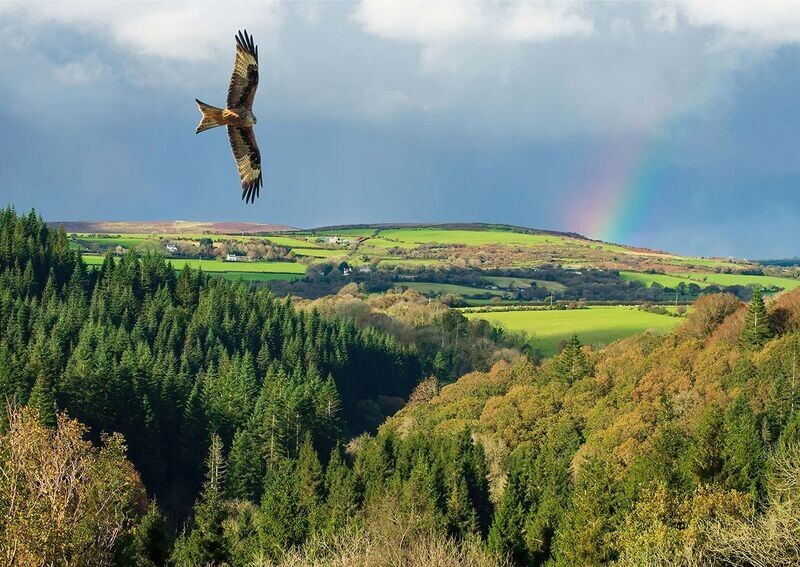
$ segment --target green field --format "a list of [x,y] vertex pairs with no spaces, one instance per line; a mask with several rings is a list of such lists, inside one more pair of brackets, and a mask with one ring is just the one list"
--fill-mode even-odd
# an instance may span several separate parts
[[278,280],[289,281],[296,281],[303,276],[299,274],[278,273],[260,272],[262,273],[251,272],[214,272],[220,274],[224,279],[235,281],[240,280],[250,282],[258,282]]
[[348,254],[348,250],[336,250],[317,248],[299,248],[291,248],[291,250],[295,255],[312,257],[317,258],[321,258],[342,257]]
[[681,282],[687,285],[691,283],[696,283],[700,288],[707,287],[709,283],[691,279],[687,277],[664,274],[657,274],[634,272],[620,271],[620,279],[628,281],[638,281],[648,287],[655,283],[667,288],[675,289]]
[[477,246],[497,244],[528,246],[557,245],[565,244],[576,240],[554,235],[518,233],[519,232],[484,230],[471,230],[424,228],[418,229],[386,229],[380,231],[379,236],[386,239],[402,242],[422,244],[426,243],[449,244],[463,244],[469,246]]
[[487,276],[482,279],[490,281],[501,288],[511,288],[524,289],[530,287],[531,283],[536,283],[538,286],[554,292],[563,292],[567,287],[562,283],[544,280],[523,278],[500,276]]
[[406,266],[410,267],[431,266],[439,264],[441,261],[437,259],[430,259],[414,258],[410,259],[394,258],[385,258],[380,260],[380,266]]
[[680,274],[680,276],[692,280],[699,284],[703,283],[708,284],[716,284],[722,286],[742,285],[743,286],[756,284],[766,287],[778,287],[788,290],[794,289],[800,285],[800,280],[789,278],[771,276],[732,274],[713,273],[705,274],[696,274]]
[[314,243],[312,240],[306,240],[297,238],[282,236],[265,236],[264,239],[278,246],[285,246],[290,248],[301,247],[313,247]]
[[[224,262],[220,260],[178,259],[170,257],[168,260],[176,270],[181,270],[187,264],[193,269],[201,268],[206,272],[266,274],[283,274],[297,276],[304,276],[307,265],[288,262]],[[83,255],[84,262],[88,265],[102,265],[105,256],[93,255]]]
[[477,295],[484,295],[486,294],[503,297],[507,297],[508,293],[501,290],[492,290],[483,288],[444,283],[422,282],[404,282],[399,285],[413,289],[423,294],[430,295],[436,295],[446,293],[459,295],[463,297],[471,297]]
[[641,282],[648,286],[657,283],[665,287],[674,288],[681,283],[688,284],[693,283],[702,288],[707,287],[712,284],[723,286],[739,285],[744,286],[757,284],[763,287],[779,287],[786,290],[790,290],[800,286],[800,280],[780,277],[756,275],[708,273],[658,274],[631,272],[620,272],[620,277],[624,280]]
[[145,236],[139,235],[122,235],[118,238],[110,238],[96,237],[80,236],[76,239],[81,242],[95,244],[102,247],[115,247],[118,245],[130,249],[134,248],[150,239]]
[[332,230],[314,232],[315,235],[324,236],[342,236],[349,237],[372,236],[377,230],[373,228],[348,228],[350,229]]
[[655,314],[641,311],[635,307],[621,306],[601,306],[574,310],[539,310],[473,313],[464,313],[468,319],[482,319],[501,325],[510,330],[520,330],[531,334],[535,345],[547,356],[558,353],[559,342],[576,333],[585,344],[591,344],[597,347],[605,346],[617,340],[644,331],[659,333],[665,333],[681,322],[681,318]]

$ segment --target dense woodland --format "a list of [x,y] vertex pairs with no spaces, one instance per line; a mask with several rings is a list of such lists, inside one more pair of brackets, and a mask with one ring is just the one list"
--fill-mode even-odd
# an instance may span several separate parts
[[[662,338],[643,334],[594,353],[573,338],[559,355],[539,365],[521,352],[514,339],[480,325],[468,325],[458,313],[417,300],[413,292],[366,299],[350,292],[297,307],[268,291],[186,270],[176,274],[160,257],[130,254],[90,272],[68,245],[64,231],[48,229],[34,213],[22,217],[9,208],[0,214],[0,393],[9,404],[0,428],[0,559],[3,564],[134,565],[690,565],[793,565],[799,563],[800,371],[800,292],[786,293],[767,306],[757,290],[748,304],[729,294],[704,295],[677,331]],[[372,428],[408,397],[408,404],[371,435]]]

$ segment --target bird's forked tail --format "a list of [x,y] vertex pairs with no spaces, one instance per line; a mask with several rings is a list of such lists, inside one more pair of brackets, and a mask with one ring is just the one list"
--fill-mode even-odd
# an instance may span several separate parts
[[197,127],[196,132],[197,133],[219,126],[223,125],[222,118],[223,109],[218,108],[204,103],[197,99],[195,99],[202,116],[201,120]]

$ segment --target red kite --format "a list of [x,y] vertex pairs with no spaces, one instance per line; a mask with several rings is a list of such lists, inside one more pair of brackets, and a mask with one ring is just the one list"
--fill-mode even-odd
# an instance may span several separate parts
[[242,183],[242,199],[252,203],[259,194],[259,188],[263,185],[260,153],[252,126],[258,122],[251,110],[258,83],[258,50],[254,44],[252,35],[248,35],[245,29],[236,36],[236,56],[225,108],[221,109],[196,100],[203,117],[197,127],[196,133],[219,126],[227,126],[231,146]]

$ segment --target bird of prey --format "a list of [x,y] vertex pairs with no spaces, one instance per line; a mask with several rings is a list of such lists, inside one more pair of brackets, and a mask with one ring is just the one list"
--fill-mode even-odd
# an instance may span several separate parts
[[225,108],[217,108],[195,99],[202,114],[196,133],[219,126],[227,126],[230,143],[242,184],[242,199],[252,203],[259,194],[259,188],[263,185],[261,159],[253,128],[257,121],[252,112],[252,106],[258,83],[258,50],[253,41],[253,37],[245,31],[236,36],[236,55]]

